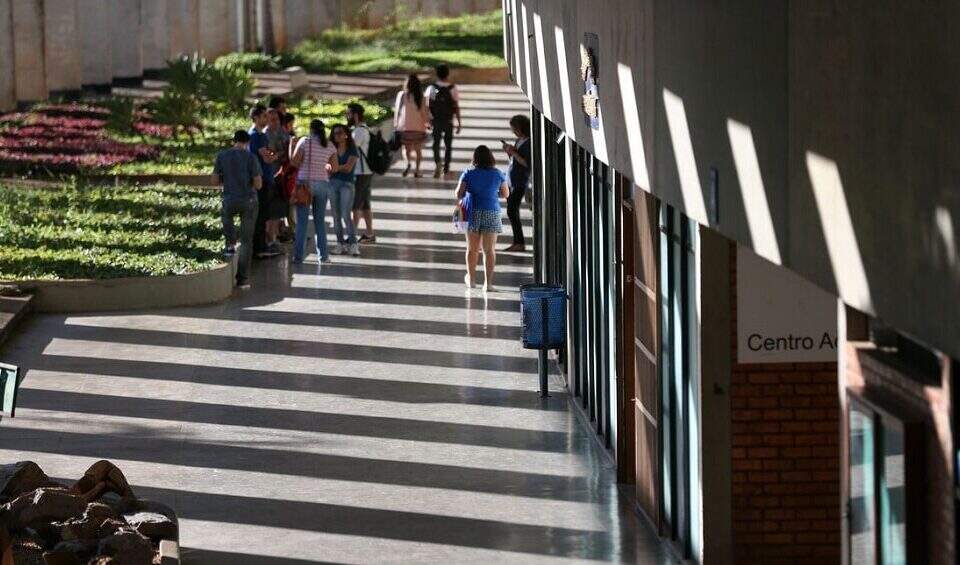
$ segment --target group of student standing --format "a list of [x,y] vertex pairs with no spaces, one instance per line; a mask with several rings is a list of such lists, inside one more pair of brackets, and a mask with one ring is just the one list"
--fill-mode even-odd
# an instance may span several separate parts
[[[252,128],[235,132],[233,146],[217,155],[214,170],[215,183],[224,185],[222,215],[227,255],[232,255],[239,240],[237,285],[247,287],[251,257],[266,258],[283,253],[278,242],[294,240],[292,263],[302,264],[307,252],[307,234],[311,213],[315,229],[313,243],[320,263],[329,263],[331,254],[360,255],[359,243],[375,243],[371,209],[371,183],[373,174],[367,158],[371,137],[361,104],[349,104],[345,123],[332,126],[328,132],[322,120],[311,120],[307,137],[297,139],[294,127],[295,119],[281,97],[273,97],[267,107],[257,104],[250,110]],[[466,284],[473,288],[480,254],[484,254],[485,288],[492,289],[496,238],[502,231],[500,199],[505,198],[514,241],[505,251],[525,251],[520,212],[530,177],[530,120],[522,114],[511,117],[512,142],[501,140],[502,150],[510,159],[506,175],[497,169],[494,154],[486,144],[475,148],[471,168],[462,174],[455,193],[459,200],[469,195],[471,203],[466,240]],[[432,129],[436,179],[450,173],[453,138],[462,128],[459,91],[450,81],[447,64],[435,68],[437,80],[425,88],[417,75],[411,73],[396,100],[394,126],[407,160],[403,176],[421,177],[422,147]],[[337,242],[331,247],[327,244],[325,214],[329,202]],[[294,203],[292,197],[298,185],[309,191],[309,203]],[[366,231],[358,238],[356,229],[362,220]],[[235,216],[241,216],[239,238],[234,222]]]
[[[252,258],[268,258],[282,253],[279,243],[293,240],[293,264],[302,263],[307,252],[308,221],[312,211],[315,233],[312,242],[322,263],[330,262],[330,254],[360,255],[359,243],[375,242],[371,209],[371,183],[373,174],[366,159],[370,137],[361,104],[349,104],[346,117],[347,123],[331,126],[329,134],[323,122],[316,119],[310,122],[308,136],[297,138],[294,127],[295,116],[287,111],[285,101],[275,96],[267,107],[257,103],[249,112],[252,125],[248,131],[238,130],[233,136],[233,146],[217,154],[214,167],[214,181],[223,185],[222,204],[222,220],[226,245],[225,254],[232,255],[240,242],[237,273],[237,286],[249,287],[249,269]],[[337,243],[331,247],[327,244],[325,214],[329,201]],[[307,187],[310,203],[295,203],[292,198],[298,184]],[[363,220],[365,232],[358,239],[356,223]],[[241,217],[239,234],[235,225],[235,216]]]

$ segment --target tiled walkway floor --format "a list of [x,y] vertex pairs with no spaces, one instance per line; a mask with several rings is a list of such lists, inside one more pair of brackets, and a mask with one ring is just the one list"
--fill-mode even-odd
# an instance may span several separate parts
[[[98,457],[117,461],[139,494],[171,504],[180,514],[185,563],[282,564],[325,562],[530,562],[599,560],[650,563],[666,562],[655,542],[618,493],[613,476],[570,411],[558,380],[546,404],[538,399],[535,355],[519,347],[517,285],[530,276],[529,255],[501,254],[497,292],[468,291],[462,286],[462,240],[450,231],[451,185],[390,177],[379,180],[375,190],[379,244],[365,248],[362,258],[343,258],[321,269],[312,258],[296,269],[281,259],[257,263],[254,288],[219,306],[134,313],[34,317],[2,352],[2,359],[28,367],[18,417],[0,423],[0,461],[35,459],[54,477],[76,477]],[[470,129],[464,139],[500,134]],[[520,98],[506,91],[497,97],[515,102]]]

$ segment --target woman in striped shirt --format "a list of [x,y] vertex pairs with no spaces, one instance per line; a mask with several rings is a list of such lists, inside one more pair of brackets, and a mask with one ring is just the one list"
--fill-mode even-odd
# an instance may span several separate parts
[[322,121],[315,119],[310,122],[310,135],[301,139],[296,146],[292,160],[293,164],[299,168],[297,183],[309,185],[313,197],[311,205],[296,205],[296,225],[293,264],[301,264],[305,258],[306,248],[307,224],[312,207],[313,221],[315,228],[315,243],[319,262],[326,263],[330,261],[327,246],[325,213],[331,190],[330,183],[329,170],[337,165],[337,151],[335,145],[327,140],[325,127]]

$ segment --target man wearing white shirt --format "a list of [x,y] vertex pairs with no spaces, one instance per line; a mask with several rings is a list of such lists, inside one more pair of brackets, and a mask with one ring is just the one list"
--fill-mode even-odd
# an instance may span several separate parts
[[[438,79],[426,89],[425,95],[432,118],[433,134],[433,155],[436,166],[434,177],[439,178],[449,172],[452,155],[452,145],[454,133],[453,120],[455,116],[457,121],[456,134],[460,133],[462,126],[461,114],[459,104],[460,95],[455,85],[447,81],[450,70],[446,64],[439,64],[435,70]],[[441,139],[445,146],[445,151],[442,161],[440,153]]]
[[361,155],[354,168],[355,180],[355,193],[352,211],[353,222],[359,233],[360,229],[359,219],[364,219],[366,229],[360,234],[359,243],[374,243],[376,239],[373,229],[371,203],[371,188],[373,173],[369,166],[367,156],[369,151],[370,137],[370,132],[364,120],[364,107],[357,103],[348,104],[347,120],[351,127],[353,140]]

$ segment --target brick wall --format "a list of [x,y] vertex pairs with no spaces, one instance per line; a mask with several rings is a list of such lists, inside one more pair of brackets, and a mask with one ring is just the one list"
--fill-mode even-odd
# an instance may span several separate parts
[[841,555],[840,486],[840,431],[837,363],[759,364],[738,364],[736,342],[736,248],[731,256],[732,327],[730,336],[734,362],[731,376],[733,557],[735,563],[802,563],[816,557],[818,565],[839,564]]

